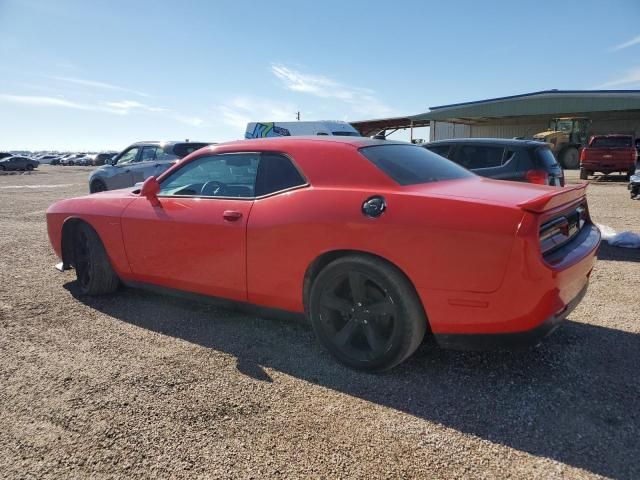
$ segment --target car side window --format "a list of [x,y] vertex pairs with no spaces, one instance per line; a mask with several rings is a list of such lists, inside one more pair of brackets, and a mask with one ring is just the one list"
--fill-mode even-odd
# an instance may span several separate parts
[[259,153],[235,153],[201,157],[184,165],[162,181],[159,196],[166,196],[230,197],[237,198],[251,198],[255,196],[255,187],[260,157]]
[[475,169],[497,167],[503,165],[503,160],[504,148],[499,147],[472,145],[463,145],[458,148],[453,160],[457,163],[466,168],[471,170]]
[[146,162],[153,161],[156,159],[156,152],[158,148],[159,147],[151,146],[146,146],[142,148],[142,152],[140,161],[142,162]]
[[138,154],[139,148],[135,147],[130,149],[125,152],[119,157],[117,161],[117,165],[129,164],[135,160]]
[[162,147],[157,147],[156,150],[155,155],[155,160],[158,161],[166,161],[175,160],[179,158],[177,155],[170,153],[166,152]]
[[257,175],[255,193],[256,196],[261,196],[299,186],[307,184],[305,180],[289,158],[281,154],[273,153],[263,153],[261,159]]
[[431,151],[445,158],[448,158],[450,147],[449,145],[436,145],[432,146],[427,146],[426,148]]

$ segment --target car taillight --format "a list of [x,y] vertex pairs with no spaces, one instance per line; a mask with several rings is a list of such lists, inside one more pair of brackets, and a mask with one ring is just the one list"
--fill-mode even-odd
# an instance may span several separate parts
[[578,234],[585,224],[589,219],[588,211],[585,204],[581,204],[573,210],[565,213],[543,224],[540,228],[539,236],[540,240],[540,247],[543,254],[547,253],[565,244]]
[[544,185],[548,184],[548,178],[549,176],[547,172],[543,170],[528,170],[526,173],[526,180],[530,183]]
[[586,149],[584,148],[583,147],[580,151],[579,161],[582,162],[586,159]]

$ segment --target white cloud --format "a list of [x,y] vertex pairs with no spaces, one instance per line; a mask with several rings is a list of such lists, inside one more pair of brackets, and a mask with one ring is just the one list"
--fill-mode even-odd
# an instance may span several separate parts
[[68,83],[106,90],[124,92],[133,94],[144,97],[148,97],[151,96],[146,93],[130,89],[116,85],[103,82],[83,79],[73,77],[57,76],[51,76],[47,75],[46,77],[50,79]]
[[216,115],[220,116],[223,122],[230,126],[244,129],[249,122],[262,121],[291,121],[295,120],[296,107],[292,103],[277,102],[249,96],[238,96],[223,104],[215,108]]
[[635,85],[640,86],[640,67],[636,67],[632,69],[625,75],[616,79],[614,79],[599,86],[599,88],[605,88],[621,86],[626,86]]
[[292,91],[310,94],[321,98],[332,99],[345,102],[353,113],[364,116],[375,116],[379,117],[393,115],[394,110],[376,98],[373,90],[365,88],[348,86],[326,76],[304,73],[280,64],[272,64],[271,71],[283,84],[285,88]]
[[28,96],[20,95],[0,94],[0,101],[7,103],[11,103],[31,106],[54,107],[60,107],[84,110],[92,110],[91,106],[70,101],[62,98],[45,96]]
[[133,112],[143,112],[155,114],[159,114],[185,124],[195,127],[200,127],[205,126],[204,120],[195,116],[185,115],[166,108],[150,106],[136,101],[126,100],[121,101],[107,102],[98,105],[79,103],[59,97],[45,96],[31,96],[4,94],[0,94],[0,102],[16,104],[37,107],[56,107],[73,109],[86,111],[103,112],[118,115],[127,115]]
[[637,36],[631,39],[626,42],[622,43],[611,48],[610,51],[617,51],[631,47],[635,45],[640,44],[640,35]]
[[150,112],[167,112],[168,110],[164,108],[160,107],[154,107],[146,105],[136,101],[126,100],[115,102],[107,102],[104,104],[109,110],[113,110],[113,113],[124,114],[128,114],[132,110],[138,110]]
[[180,122],[194,127],[201,127],[205,126],[205,122],[202,118],[194,116],[190,116],[176,113],[172,113],[171,117]]

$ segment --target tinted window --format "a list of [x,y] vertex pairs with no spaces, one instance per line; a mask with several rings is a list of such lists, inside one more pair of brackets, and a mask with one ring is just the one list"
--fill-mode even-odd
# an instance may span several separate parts
[[347,136],[358,137],[362,136],[360,134],[356,132],[346,131],[336,131],[332,132],[332,135],[337,136]]
[[542,165],[548,168],[553,167],[557,167],[558,165],[555,156],[549,148],[539,148],[536,153],[537,158]]
[[590,146],[598,148],[627,148],[632,147],[632,137],[595,137],[592,141]]
[[143,147],[142,151],[141,160],[141,161],[145,162],[146,161],[151,161],[155,160],[157,147],[153,147],[149,146],[147,147]]
[[177,157],[182,158],[186,157],[188,155],[193,152],[209,145],[208,143],[178,143],[173,146],[173,152]]
[[438,155],[422,147],[409,145],[390,144],[360,148],[360,152],[369,160],[394,180],[401,185],[408,185],[474,176],[473,174]]
[[270,153],[264,153],[261,158],[256,181],[256,196],[260,196],[298,186],[306,184],[306,182],[298,171],[289,159],[283,155]]
[[461,145],[452,157],[453,161],[466,168],[471,170],[475,169],[497,167],[502,165],[504,150],[502,147],[498,147],[477,145]]
[[425,147],[427,148],[431,151],[445,158],[448,158],[450,147],[449,145],[434,145],[433,146],[429,146]]
[[160,195],[168,196],[173,195],[215,197],[253,197],[259,161],[259,154],[253,153],[243,153],[241,154],[226,154],[202,157],[188,163],[162,181]]

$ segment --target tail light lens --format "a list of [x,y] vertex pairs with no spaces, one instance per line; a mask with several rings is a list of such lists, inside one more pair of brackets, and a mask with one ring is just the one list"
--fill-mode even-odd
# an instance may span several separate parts
[[589,216],[586,204],[582,204],[572,210],[566,212],[555,218],[548,221],[541,226],[539,235],[540,239],[540,247],[543,254],[548,253],[565,244],[578,234],[585,224],[589,220]]
[[526,172],[526,178],[527,182],[535,184],[546,185],[548,184],[548,180],[549,176],[547,172],[543,170],[530,170]]
[[580,150],[580,154],[579,158],[580,162],[583,162],[585,160],[586,156],[586,150],[587,149],[583,148]]

